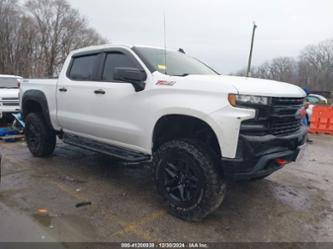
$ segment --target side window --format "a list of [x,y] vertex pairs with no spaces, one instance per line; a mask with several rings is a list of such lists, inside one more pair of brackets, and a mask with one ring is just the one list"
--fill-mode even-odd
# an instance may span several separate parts
[[122,53],[116,52],[118,53],[108,53],[106,56],[105,64],[102,79],[104,81],[112,81],[114,80],[113,75],[114,77],[114,72],[116,67],[137,67],[133,61],[126,55]]
[[93,75],[93,72],[95,64],[97,57],[97,55],[88,55],[86,56],[74,57],[69,75],[69,78],[75,80],[83,80],[81,81],[87,80],[91,80]]

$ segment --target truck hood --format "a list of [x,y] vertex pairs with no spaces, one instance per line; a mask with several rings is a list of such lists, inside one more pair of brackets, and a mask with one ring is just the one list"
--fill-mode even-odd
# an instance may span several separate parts
[[171,76],[161,80],[168,80],[174,82],[174,87],[179,88],[185,88],[189,90],[198,90],[215,92],[231,93],[235,93],[247,95],[265,96],[272,97],[305,97],[306,95],[304,91],[299,87],[295,85],[271,80],[266,80],[262,79],[241,77],[232,76],[212,75],[190,75],[185,77]]
[[0,88],[0,99],[3,98],[18,98],[19,90],[20,89],[14,89]]
[[251,78],[231,76],[221,76],[223,83],[230,84],[234,85],[237,89],[239,94],[243,94],[263,96],[278,97],[305,97],[306,93],[299,87],[295,85],[287,83],[276,81],[263,79]]

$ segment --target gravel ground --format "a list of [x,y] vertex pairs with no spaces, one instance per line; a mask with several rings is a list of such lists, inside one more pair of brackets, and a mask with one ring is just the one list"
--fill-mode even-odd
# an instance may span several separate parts
[[[105,156],[82,150],[59,143],[54,156],[46,159],[33,158],[28,151],[24,142],[0,144],[2,156],[2,173],[0,191],[0,242],[20,241],[24,242],[55,241],[78,242],[162,241],[249,242],[333,242],[333,136],[313,136],[314,143],[307,146],[299,162],[288,165],[283,169],[264,180],[244,183],[234,183],[230,185],[224,203],[215,213],[200,223],[190,223],[182,221],[168,214],[160,203],[150,176],[149,170],[143,165],[128,165],[117,162]],[[47,209],[49,213],[42,215],[37,211],[41,208]]]

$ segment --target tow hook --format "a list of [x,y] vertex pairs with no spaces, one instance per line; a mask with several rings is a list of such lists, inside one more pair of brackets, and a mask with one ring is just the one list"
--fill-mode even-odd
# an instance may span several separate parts
[[281,167],[283,167],[289,162],[287,160],[283,159],[276,159],[276,163]]

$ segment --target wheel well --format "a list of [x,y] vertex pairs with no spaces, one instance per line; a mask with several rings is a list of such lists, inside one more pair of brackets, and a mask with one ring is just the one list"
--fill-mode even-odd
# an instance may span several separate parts
[[39,102],[38,102],[34,100],[28,100],[24,102],[24,105],[22,109],[23,109],[23,114],[25,118],[29,113],[41,113],[43,112],[42,107]]
[[189,116],[181,115],[168,115],[159,119],[154,129],[153,138],[153,152],[162,144],[166,142],[174,139],[185,138],[192,138],[197,139],[210,146],[211,149],[219,156],[221,156],[221,152],[217,137],[215,133],[209,125],[205,122],[197,118]]

